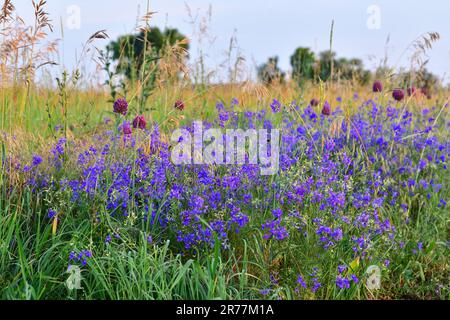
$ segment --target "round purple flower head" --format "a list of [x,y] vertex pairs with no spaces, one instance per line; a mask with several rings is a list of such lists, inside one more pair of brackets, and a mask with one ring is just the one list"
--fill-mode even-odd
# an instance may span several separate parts
[[319,100],[318,100],[314,98],[313,98],[310,103],[311,106],[315,107],[319,105]]
[[322,114],[326,116],[332,115],[331,114],[331,108],[329,103],[327,102],[329,101],[325,101],[322,111]]
[[381,81],[378,80],[373,83],[373,92],[382,92],[383,90],[383,83],[382,85]]
[[125,98],[118,98],[114,103],[113,110],[114,108],[114,113],[123,114],[121,115],[126,115],[128,110],[128,104]]
[[124,122],[122,128],[123,132],[125,135],[129,135],[132,134],[132,130],[131,126],[129,122]]
[[174,107],[179,110],[182,111],[185,109],[185,105],[183,101],[181,100],[177,100],[175,103]]
[[397,101],[402,101],[404,98],[404,91],[401,89],[394,89],[392,94],[394,99]]
[[136,130],[138,128],[143,130],[146,129],[147,122],[146,121],[144,116],[142,115],[138,115],[133,121],[133,126]]

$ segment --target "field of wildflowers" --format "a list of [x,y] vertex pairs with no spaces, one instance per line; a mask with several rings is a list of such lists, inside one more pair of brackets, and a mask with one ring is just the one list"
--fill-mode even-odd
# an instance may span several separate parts
[[[58,91],[31,86],[2,87],[2,113],[0,195],[0,297],[4,299],[395,299],[446,299],[450,298],[448,264],[449,249],[448,228],[450,189],[450,124],[448,91],[442,88],[432,96],[412,88],[400,88],[390,81],[377,81],[369,87],[338,83],[312,84],[302,88],[280,84],[269,87],[261,99],[254,90],[238,86],[212,86],[206,90],[165,88],[151,94],[144,109],[137,97],[111,99],[106,92],[59,87]],[[174,146],[170,138],[171,132],[179,127],[194,132],[193,122],[199,119],[205,128],[280,130],[279,169],[275,175],[261,175],[259,164],[225,165],[174,164],[170,156]],[[70,83],[62,78],[58,84]]]
[[[2,296],[10,298],[69,298],[73,294],[78,298],[194,299],[223,298],[351,299],[382,298],[445,298],[448,294],[448,232],[447,228],[449,189],[448,159],[450,155],[448,105],[428,105],[429,101],[414,97],[407,103],[375,93],[370,100],[360,99],[356,93],[350,103],[358,107],[350,114],[346,113],[343,99],[338,98],[331,110],[330,102],[283,104],[275,98],[271,105],[256,111],[242,111],[238,100],[216,104],[217,118],[204,122],[204,126],[281,129],[280,170],[275,176],[261,176],[258,165],[225,166],[203,165],[174,165],[170,158],[170,144],[163,138],[157,123],[147,123],[143,116],[129,117],[128,103],[122,98],[111,106],[115,118],[108,121],[103,130],[86,139],[73,139],[57,133],[54,145],[46,152],[27,157],[4,152],[2,172]],[[77,265],[82,272],[82,290],[68,292],[65,284],[68,266]],[[367,271],[368,266],[378,266],[381,273],[381,288],[371,291]],[[181,112],[178,101],[173,108]]]

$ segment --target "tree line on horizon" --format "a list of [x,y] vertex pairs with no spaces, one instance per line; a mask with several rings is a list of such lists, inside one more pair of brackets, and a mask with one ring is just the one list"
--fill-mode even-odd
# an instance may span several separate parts
[[[116,73],[124,75],[129,80],[137,79],[141,70],[147,68],[146,64],[151,63],[154,80],[159,72],[158,61],[166,52],[169,47],[181,42],[182,48],[188,52],[189,48],[189,43],[186,36],[176,29],[168,28],[162,30],[157,27],[152,27],[146,31],[142,30],[138,33],[121,36],[116,41],[111,41],[107,48],[111,59],[116,62]],[[290,57],[291,72],[290,77],[297,85],[302,86],[308,82],[315,82],[339,79],[348,80],[365,85],[375,78],[382,78],[389,74],[389,68],[379,67],[375,72],[365,69],[363,61],[358,58],[350,58],[338,57],[336,53],[328,50],[316,54],[308,47],[298,47]],[[267,61],[257,67],[257,77],[260,82],[266,84],[283,83],[287,82],[287,73],[280,68],[278,64],[279,60],[278,56],[269,57]],[[401,85],[409,86],[414,84],[421,87],[431,88],[439,84],[439,79],[433,74],[424,68],[416,72],[402,71],[398,73],[398,78]],[[151,48],[150,55],[146,55],[147,48]],[[154,82],[149,85],[154,86]]]
[[[324,51],[319,53],[318,56],[310,49],[306,47],[298,47],[290,57],[290,64],[292,69],[291,74],[291,78],[300,86],[309,81],[315,81],[320,80],[325,81],[330,80],[330,77],[348,80],[356,80],[363,84],[367,84],[371,77],[371,72],[364,69],[364,65],[362,60],[357,58],[337,58],[336,52]],[[257,69],[258,79],[262,82],[268,84],[275,82],[285,82],[286,73],[279,68],[278,63],[278,57],[274,56],[269,58],[267,62],[261,65]]]

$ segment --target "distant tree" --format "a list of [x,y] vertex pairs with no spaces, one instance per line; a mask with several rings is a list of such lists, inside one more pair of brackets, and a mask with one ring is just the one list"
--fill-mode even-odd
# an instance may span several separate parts
[[391,78],[394,74],[395,72],[393,68],[387,66],[387,65],[378,66],[374,73],[374,77],[379,80],[384,79]]
[[285,74],[278,66],[278,57],[276,56],[274,57],[270,57],[267,62],[258,67],[258,79],[262,82],[266,84],[271,84],[275,82],[279,82],[283,83],[284,82]]
[[331,61],[333,61],[334,67],[334,76],[346,80],[355,80],[365,85],[370,79],[371,75],[370,71],[364,69],[363,63],[361,59],[351,58],[353,59],[342,58],[336,59],[336,52],[324,51],[319,54],[319,77],[324,81],[328,80],[331,76]]
[[[137,34],[125,35],[120,37],[115,41],[113,41],[108,45],[107,50],[112,53],[112,59],[118,62],[117,71],[123,74],[130,79],[135,79],[142,67],[144,63],[157,61],[164,52],[167,47],[175,45],[178,42],[182,42],[181,46],[186,50],[190,49],[187,41],[183,42],[186,37],[177,30],[168,28],[163,31],[156,27],[152,27],[149,31],[142,30]],[[147,48],[147,52],[143,51]],[[146,61],[144,61],[144,57],[146,57]]]
[[355,80],[363,84],[367,84],[371,77],[371,72],[364,69],[363,60],[355,58],[351,59],[341,58],[335,62],[336,73],[337,72],[339,77],[342,79],[351,80]]
[[440,80],[437,76],[430,72],[426,69],[424,69],[418,72],[418,85],[423,88],[426,88],[430,89],[438,86],[442,84]]
[[417,89],[421,89],[422,93],[428,96],[442,84],[439,78],[434,74],[430,72],[424,67],[419,70],[408,70],[402,69],[397,72],[394,68],[390,68],[386,66],[381,66],[376,69],[374,75],[376,79],[382,79],[389,78],[393,85],[403,88],[407,88],[414,87]]
[[293,55],[291,56],[290,61],[292,69],[292,76],[295,81],[300,85],[306,80],[314,80],[315,69],[314,71],[316,59],[315,54],[308,48],[300,47],[295,50]]
[[425,68],[420,69],[422,70],[417,70],[403,71],[399,72],[397,78],[401,87],[407,88],[412,87],[421,88],[425,88],[427,93],[431,93],[434,89],[440,85],[440,80],[437,76],[430,72]]
[[[332,60],[336,61],[336,52],[324,51],[320,53],[319,54],[318,74],[321,80],[325,81],[329,79],[331,75],[331,62]],[[336,62],[335,64],[335,69],[336,67]]]

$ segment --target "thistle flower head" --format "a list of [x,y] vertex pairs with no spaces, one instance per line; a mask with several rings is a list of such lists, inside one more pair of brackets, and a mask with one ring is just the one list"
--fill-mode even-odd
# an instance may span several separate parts
[[133,121],[133,126],[135,129],[139,129],[138,128],[143,130],[146,129],[147,122],[146,121],[144,116],[142,115],[138,115]]
[[315,107],[319,105],[319,100],[318,100],[314,98],[313,98],[310,103],[311,106]]
[[185,105],[183,101],[179,100],[178,99],[175,103],[174,107],[179,110],[183,111],[185,107]]
[[393,98],[397,101],[402,101],[404,98],[404,91],[401,89],[394,89],[392,94]]
[[324,106],[323,104],[322,114],[326,116],[332,115],[331,114],[331,107],[328,101],[325,101]]
[[128,111],[128,104],[125,98],[119,98],[114,102],[114,106],[113,107],[114,113],[123,114],[121,115],[126,115]]
[[373,92],[382,92],[383,90],[383,85],[381,81],[378,80],[373,83]]

